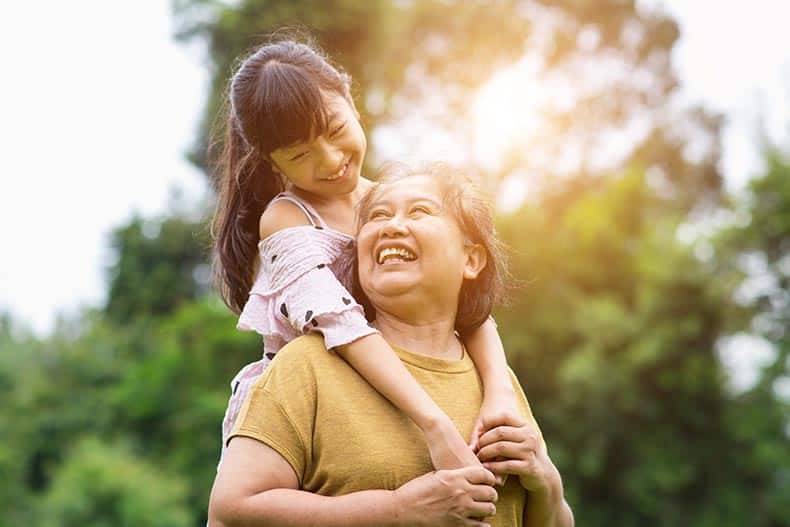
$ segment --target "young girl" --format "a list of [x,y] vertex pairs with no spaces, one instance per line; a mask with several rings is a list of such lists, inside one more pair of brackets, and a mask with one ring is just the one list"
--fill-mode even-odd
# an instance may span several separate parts
[[[218,164],[219,190],[213,233],[215,238],[217,281],[224,301],[239,316],[238,329],[260,332],[264,341],[264,358],[243,368],[232,381],[232,394],[223,424],[223,447],[248,391],[282,346],[299,335],[309,332],[321,332],[328,349],[333,349],[389,401],[409,416],[424,434],[433,464],[438,469],[450,469],[478,463],[473,450],[485,424],[504,411],[516,412],[516,401],[509,378],[502,345],[493,322],[489,319],[462,337],[481,374],[485,396],[470,444],[466,443],[450,420],[412,377],[382,336],[368,325],[362,309],[349,291],[353,277],[355,205],[373,183],[360,176],[367,144],[350,92],[350,77],[332,66],[313,46],[292,41],[282,41],[261,46],[242,62],[229,83],[225,141]],[[378,259],[413,258],[405,251],[383,251]]]

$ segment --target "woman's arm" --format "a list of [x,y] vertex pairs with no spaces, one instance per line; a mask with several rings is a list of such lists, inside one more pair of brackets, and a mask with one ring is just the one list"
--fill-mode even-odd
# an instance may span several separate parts
[[433,472],[412,480],[396,490],[368,490],[335,497],[329,497],[298,490],[298,478],[292,467],[278,452],[262,442],[246,437],[236,437],[231,442],[221,465],[212,490],[209,506],[209,527],[260,526],[278,527],[282,526],[361,527],[365,526],[446,525],[482,525],[473,518],[492,514],[497,495],[492,486],[494,482],[493,474],[479,466],[449,471]]
[[414,421],[424,434],[433,464],[436,469],[451,469],[480,464],[477,458],[461,436],[448,416],[441,410],[409,372],[391,347],[380,334],[372,334],[356,340],[346,345],[336,348],[337,352],[380,393]]
[[572,512],[563,495],[562,485],[558,475],[559,484],[549,491],[544,493],[528,492],[527,499],[523,514],[523,523],[524,527],[574,527],[574,520]]
[[483,382],[484,396],[478,417],[473,428],[470,444],[473,450],[477,450],[479,437],[486,431],[484,423],[494,415],[504,412],[518,414],[517,398],[511,380],[507,364],[503,345],[493,319],[489,318],[464,340],[470,355],[474,362]]

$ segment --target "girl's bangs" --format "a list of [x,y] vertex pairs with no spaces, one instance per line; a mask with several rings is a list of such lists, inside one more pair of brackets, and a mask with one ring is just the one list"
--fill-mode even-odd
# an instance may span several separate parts
[[329,119],[321,86],[304,71],[289,64],[277,63],[269,63],[262,72],[257,95],[261,110],[257,113],[260,119],[256,126],[260,133],[261,148],[268,154],[280,148],[288,147],[301,142],[307,142],[325,133],[328,126]]

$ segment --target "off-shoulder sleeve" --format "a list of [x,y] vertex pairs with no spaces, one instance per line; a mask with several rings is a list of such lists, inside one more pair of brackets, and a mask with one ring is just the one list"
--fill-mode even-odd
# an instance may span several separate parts
[[[347,239],[339,234],[328,230],[306,226],[283,230],[266,239],[260,246],[261,269],[237,325],[239,329],[257,331],[269,342],[285,343],[306,332],[319,332],[323,334],[327,349],[338,346],[377,332],[367,324],[363,309],[355,300],[328,266],[339,256]],[[267,355],[277,351],[270,348],[266,350]]]

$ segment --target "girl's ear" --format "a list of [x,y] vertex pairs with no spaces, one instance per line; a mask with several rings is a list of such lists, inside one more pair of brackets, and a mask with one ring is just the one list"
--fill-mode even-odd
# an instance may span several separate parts
[[463,278],[471,280],[477,278],[478,274],[484,269],[487,263],[487,254],[484,247],[480,244],[469,243],[465,246],[465,250],[467,258],[464,267]]
[[267,161],[270,165],[270,166],[272,170],[275,174],[283,175],[281,171],[277,165],[272,159],[268,159]]

